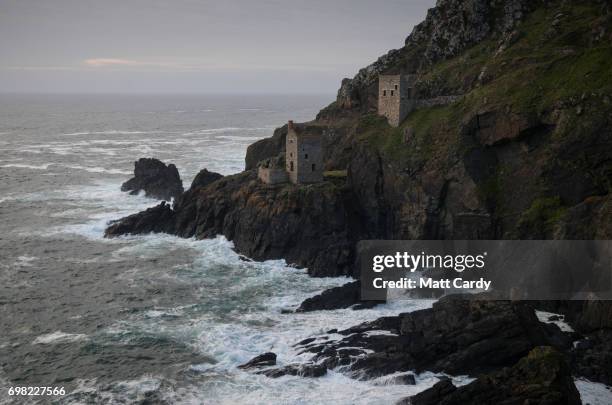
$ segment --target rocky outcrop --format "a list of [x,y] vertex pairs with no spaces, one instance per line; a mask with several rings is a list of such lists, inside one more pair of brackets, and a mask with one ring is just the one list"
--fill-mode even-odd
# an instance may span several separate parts
[[536,347],[525,357],[518,361],[514,366],[483,376],[464,386],[456,387],[448,380],[442,380],[431,388],[412,397],[399,402],[398,404],[415,405],[441,405],[492,404],[496,403],[509,404],[557,404],[578,405],[582,403],[571,374],[570,369],[562,355],[551,347]]
[[278,368],[274,368],[258,371],[257,374],[262,374],[272,378],[277,378],[289,375],[310,378],[323,377],[327,372],[327,368],[324,366],[311,363],[304,364],[293,364]]
[[189,190],[176,200],[172,209],[165,204],[117,221],[106,230],[106,236],[111,237],[129,233],[165,232],[184,237],[210,238],[220,234],[225,236],[234,243],[236,250],[255,260],[279,259],[284,258],[289,263],[308,268],[309,274],[316,276],[352,275],[352,268],[355,237],[360,234],[359,223],[352,210],[350,189],[328,182],[304,186],[289,184],[276,188],[268,187],[257,180],[255,171],[248,171],[232,176],[227,176],[211,183],[207,186]]
[[180,196],[183,192],[183,186],[176,166],[173,164],[166,165],[157,159],[151,158],[142,158],[134,163],[134,177],[122,184],[121,191],[128,191],[132,194],[137,194],[141,191],[144,191],[146,196],[159,199],[168,200]]
[[450,379],[451,378],[441,378],[440,381],[430,388],[414,396],[406,398],[397,402],[396,405],[414,405],[439,404],[446,397],[454,393],[457,389]]
[[207,186],[213,182],[223,177],[220,173],[211,172],[206,169],[202,169],[195,177],[192,182],[190,188],[193,189],[199,188]]
[[268,352],[257,356],[246,363],[238,366],[239,369],[254,371],[257,374],[262,374],[272,378],[277,378],[288,375],[306,377],[321,377],[327,373],[327,369],[323,366],[312,363],[298,364],[291,364],[274,368],[277,358],[276,354],[272,352]]
[[277,355],[272,352],[268,352],[257,356],[246,363],[238,366],[239,369],[249,369],[265,367],[277,365],[276,364]]
[[414,371],[418,372],[427,371],[474,375],[512,365],[536,346],[551,345],[561,350],[569,350],[574,336],[561,332],[556,325],[540,323],[536,317],[533,308],[526,303],[518,302],[486,300],[487,296],[454,295],[444,297],[429,309],[383,318],[339,331],[333,331],[344,337],[331,339],[327,336],[319,336],[304,340],[296,345],[300,352],[312,354],[312,361],[329,369],[338,369],[357,378],[369,379],[398,372]]
[[281,153],[285,151],[285,146],[287,131],[287,125],[282,126],[282,127],[275,129],[273,136],[271,137],[260,140],[248,146],[245,158],[245,170],[255,169],[260,161],[270,158],[276,157]]
[[[342,333],[355,333],[334,344],[336,351],[350,344],[353,347],[379,347],[384,340],[390,349],[381,351],[377,350],[355,361],[350,367],[354,371],[361,370],[368,374],[387,374],[395,371],[418,370],[441,371],[454,374],[474,374],[513,363],[535,346],[552,342],[566,348],[571,344],[570,339],[558,339],[559,333],[555,330],[549,330],[538,321],[531,307],[524,304],[505,301],[481,301],[473,297],[459,296],[442,297],[431,309],[400,315],[397,320],[396,329],[387,330],[397,336],[369,335],[372,325],[365,325],[350,329]],[[337,356],[322,353],[317,356],[326,363],[332,365],[338,360]]]
[[[390,51],[370,65],[362,69],[351,79],[346,78],[342,81],[334,108],[345,109],[359,109],[363,111],[374,111],[376,104],[376,91],[378,75],[382,73],[413,73],[428,67],[441,60],[450,58],[493,35],[502,36],[512,30],[541,1],[517,0],[502,1],[476,0],[465,1],[455,0],[439,0],[434,8],[429,10],[424,21],[416,26],[406,39],[404,48]],[[431,98],[445,94],[430,94]]]
[[351,307],[356,310],[361,309],[371,308],[382,302],[378,301],[362,301],[360,298],[361,281],[355,281],[339,287],[335,287],[327,290],[302,302],[300,306],[297,308],[296,312],[308,312],[322,310],[331,310]]
[[157,233],[166,232],[169,227],[171,227],[175,219],[175,214],[170,205],[164,201],[156,206],[143,211],[115,221],[111,222],[105,231],[105,237],[111,237],[129,234],[136,234]]
[[374,63],[364,68],[360,69],[353,79],[346,78],[342,80],[341,86],[337,94],[336,107],[343,109],[350,109],[359,108],[366,111],[373,109],[376,104],[372,101],[376,96],[376,92],[372,87],[378,83],[378,76],[387,71],[398,64],[403,56],[402,52],[398,50],[391,50],[386,54],[377,59]]
[[517,0],[502,1],[474,0],[467,1],[449,0],[439,0],[434,8],[429,10],[424,21],[415,27],[405,42],[406,46],[424,47],[423,56],[426,62],[430,64],[456,55],[471,46],[483,40],[493,33],[501,34],[512,30],[539,1]]
[[602,329],[588,334],[586,338],[576,342],[571,353],[572,365],[575,374],[586,378],[592,381],[599,382],[608,385],[612,385],[612,330],[608,329]]

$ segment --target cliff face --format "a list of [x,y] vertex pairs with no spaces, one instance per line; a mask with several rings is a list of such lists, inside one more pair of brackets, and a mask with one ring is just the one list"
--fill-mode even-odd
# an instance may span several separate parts
[[425,71],[437,62],[459,55],[463,51],[493,35],[503,35],[511,31],[530,11],[543,2],[526,0],[512,0],[500,1],[478,0],[459,1],[455,0],[439,0],[434,8],[429,10],[424,21],[415,27],[410,35],[406,38],[404,47],[398,50],[392,50],[370,65],[360,70],[353,79],[344,79],[338,92],[336,104],[329,107],[345,109],[357,108],[364,112],[375,112],[376,104],[378,75],[390,73],[419,73]]
[[[190,190],[177,200],[173,212],[167,205],[138,218],[129,218],[109,228],[109,235],[131,232],[165,231],[184,236],[210,237],[220,233],[233,240],[240,252],[256,259],[283,258],[308,267],[313,275],[351,274],[354,241],[373,238],[428,239],[527,238],[604,239],[612,236],[612,202],[610,198],[612,171],[612,20],[610,2],[522,1],[441,0],[406,40],[406,47],[389,53],[342,84],[337,102],[323,109],[311,124],[323,127],[326,170],[348,169],[346,183],[270,188],[257,183],[251,171],[217,181],[200,190]],[[376,79],[380,72],[400,72],[416,74],[416,97],[426,98],[444,95],[463,95],[459,100],[443,106],[426,106],[411,113],[397,129],[373,113]],[[246,158],[247,171],[255,167],[258,161],[283,153],[287,127],[280,127],[273,136],[249,146]],[[158,214],[163,224],[152,225],[151,218]]]
[[[344,134],[333,151],[335,161],[348,161],[349,181],[369,235],[387,238],[605,238],[612,234],[610,193],[612,134],[612,47],[612,18],[609,1],[593,1],[577,3],[559,1],[449,1],[439,1],[407,39],[405,47],[388,53],[350,79],[344,79],[335,103],[322,110],[316,121],[322,125],[344,128]],[[460,100],[445,106],[422,108],[412,113],[398,129],[391,128],[374,114],[378,74],[393,72],[416,73],[416,96],[424,99],[447,95],[463,95]]]
[[245,158],[245,170],[255,169],[260,161],[270,158],[278,156],[279,153],[284,152],[285,148],[285,143],[287,132],[287,125],[285,125],[276,129],[272,137],[266,138],[249,145]]
[[277,259],[284,258],[290,263],[308,268],[309,274],[316,276],[331,276],[352,273],[354,236],[359,235],[359,221],[352,210],[350,189],[330,182],[298,187],[289,184],[271,187],[258,181],[254,170],[216,180],[204,187],[189,190],[172,206],[162,204],[141,213],[135,214],[110,225],[106,232],[109,237],[125,234],[134,234],[152,232],[166,232],[184,237],[211,238],[221,234],[233,241],[237,251],[255,260]]
[[162,162],[156,159],[150,158],[142,158],[134,163],[134,177],[122,184],[121,191],[128,191],[132,194],[136,194],[143,190],[147,196],[167,200],[180,196],[184,191],[182,183],[176,166],[172,164],[166,165]]

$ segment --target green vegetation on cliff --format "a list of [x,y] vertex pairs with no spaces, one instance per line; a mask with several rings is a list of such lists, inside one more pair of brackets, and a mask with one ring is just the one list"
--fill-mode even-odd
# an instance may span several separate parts
[[[383,118],[371,114],[362,116],[355,127],[357,139],[368,144],[378,152],[387,166],[411,175],[436,172],[451,182],[465,183],[460,172],[465,171],[476,185],[476,195],[492,215],[493,226],[502,229],[500,236],[526,237],[535,235],[552,237],[556,225],[565,222],[568,209],[594,196],[609,196],[612,173],[610,165],[612,106],[612,17],[601,13],[601,2],[589,1],[580,3],[562,2],[539,6],[510,32],[491,36],[454,57],[419,69],[415,93],[422,98],[464,94],[461,100],[445,106],[417,109],[397,128],[390,127]],[[469,207],[457,208],[468,212]],[[458,171],[458,162],[464,168]]]

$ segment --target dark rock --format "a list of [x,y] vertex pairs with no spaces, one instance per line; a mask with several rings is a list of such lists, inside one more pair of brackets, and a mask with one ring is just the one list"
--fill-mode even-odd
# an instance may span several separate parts
[[396,376],[392,378],[388,381],[389,384],[400,385],[415,385],[416,383],[415,376],[412,374],[405,374],[397,376]]
[[[345,170],[349,161],[348,157],[350,152],[352,141],[350,134],[345,128],[336,126],[333,120],[329,124],[322,120],[309,122],[308,125],[321,126],[321,131],[324,135],[323,140],[323,159],[325,170]],[[270,159],[276,160],[280,156],[284,159],[287,125],[275,129],[273,136],[258,141],[250,145],[247,149],[245,160],[245,170],[250,170],[255,169],[260,162]]]
[[612,330],[603,329],[589,334],[588,339],[580,341],[571,353],[572,365],[575,374],[593,381],[602,383],[608,385],[612,385]]
[[360,301],[360,290],[361,286],[360,281],[354,281],[339,287],[336,287],[326,290],[320,294],[307,299],[299,306],[296,312],[308,312],[320,310],[330,310],[343,308],[347,308],[353,306],[353,309],[361,309],[370,308],[382,302],[379,301]]
[[238,368],[243,369],[247,369],[264,367],[276,365],[276,361],[277,355],[272,352],[268,352],[257,356],[246,363],[238,366]]
[[592,301],[583,301],[579,304],[580,308],[576,310],[576,312],[568,316],[568,320],[580,331],[586,333],[604,329],[612,329],[612,301],[594,300]]
[[193,189],[200,187],[205,187],[217,180],[223,177],[220,173],[211,172],[206,169],[202,169],[195,177],[192,183],[190,188]]
[[359,310],[370,309],[380,304],[385,302],[386,301],[381,301],[370,300],[366,301],[361,301],[350,308],[353,310]]
[[324,182],[305,186],[288,184],[273,188],[268,187],[257,180],[255,171],[248,171],[236,175],[228,176],[213,182],[204,188],[189,190],[176,200],[173,209],[168,208],[158,224],[148,223],[155,218],[147,211],[119,220],[107,232],[108,236],[122,233],[165,232],[184,237],[209,238],[222,234],[232,241],[237,251],[255,260],[279,259],[283,258],[289,263],[307,267],[311,276],[329,276],[350,275],[353,269],[354,239],[359,234],[354,227],[359,225],[351,204],[351,194],[345,187],[329,182]]
[[432,387],[412,397],[406,398],[398,402],[397,405],[414,405],[437,404],[441,403],[443,399],[453,393],[457,388],[453,384],[449,378],[443,378]]
[[537,347],[513,366],[481,377],[467,385],[455,388],[447,381],[439,382],[431,388],[402,402],[406,404],[417,405],[438,405],[493,404],[497,403],[510,404],[558,404],[577,405],[581,404],[580,396],[574,384],[570,369],[561,354],[550,347]]
[[177,168],[172,164],[166,165],[157,159],[151,158],[142,158],[135,162],[134,177],[121,185],[121,191],[128,191],[132,194],[136,194],[143,190],[146,196],[161,199],[168,200],[179,197],[183,192],[183,186]]
[[327,373],[327,369],[325,366],[314,364],[292,364],[284,367],[259,371],[257,374],[262,374],[267,376],[271,378],[278,378],[287,375],[298,376],[310,378],[314,378],[323,376]]
[[340,331],[345,339],[311,343],[304,347],[304,351],[314,354],[313,361],[332,369],[341,365],[354,372],[358,372],[366,378],[370,378],[408,370],[442,372],[457,374],[472,374],[489,371],[513,364],[533,348],[542,344],[553,345],[563,350],[568,350],[573,339],[567,337],[555,326],[539,322],[531,306],[518,302],[485,300],[486,295],[477,296],[457,295],[444,297],[431,308],[393,317],[385,317]]
[[[590,196],[580,203],[568,209],[563,222],[559,224],[557,231],[554,235],[555,238],[560,239],[587,240],[591,239],[602,240],[610,239],[612,234],[612,193],[605,196]],[[573,176],[576,180],[568,181],[568,178],[562,179],[558,179],[564,184],[563,189],[571,198],[582,197],[591,190],[586,189],[591,188],[588,182],[576,183],[578,176]],[[573,192],[570,192],[570,187],[573,187]]]
[[573,343],[574,349],[577,351],[586,350],[592,348],[594,345],[593,341],[589,339],[580,339],[582,340],[578,340]]
[[285,151],[285,143],[287,132],[287,125],[276,129],[272,137],[266,138],[258,141],[248,146],[245,158],[245,170],[255,169],[260,161],[278,156],[281,153]]
[[131,215],[116,221],[111,222],[105,232],[105,237],[114,237],[129,234],[140,234],[166,232],[168,228],[174,221],[174,212],[169,205],[164,201],[158,205],[136,214]]
[[[429,10],[424,21],[416,26],[406,40],[403,48],[390,51],[368,66],[362,69],[351,79],[343,79],[334,104],[326,109],[357,109],[363,112],[375,111],[377,99],[377,77],[382,73],[414,72],[438,61],[456,56],[466,49],[486,39],[495,33],[511,33],[516,25],[523,20],[538,2],[526,0],[515,0],[500,2],[491,2],[487,0],[457,1],[448,0],[439,2]],[[318,118],[329,112],[323,110]],[[433,97],[444,94],[429,94]]]
[[317,339],[315,338],[308,338],[299,342],[297,345],[302,345],[300,346],[306,345],[310,343],[311,343]]

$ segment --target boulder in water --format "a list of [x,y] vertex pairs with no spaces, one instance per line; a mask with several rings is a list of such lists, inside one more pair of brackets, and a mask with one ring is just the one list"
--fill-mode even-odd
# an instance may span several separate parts
[[135,162],[134,177],[122,184],[121,191],[128,191],[132,194],[136,194],[143,190],[146,196],[159,199],[168,200],[172,198],[176,198],[183,193],[183,186],[176,166],[173,164],[166,165],[158,159],[150,158],[142,158]]
[[248,369],[272,366],[276,365],[276,359],[277,357],[275,353],[271,352],[267,352],[257,356],[252,359],[246,363],[238,366],[238,368],[243,369]]

